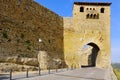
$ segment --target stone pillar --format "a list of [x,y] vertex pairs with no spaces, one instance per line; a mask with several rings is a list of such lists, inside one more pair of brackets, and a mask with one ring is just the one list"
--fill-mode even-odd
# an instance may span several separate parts
[[101,49],[98,53],[96,61],[96,67],[99,68],[103,68],[101,67],[102,65],[101,59],[102,61]]
[[39,67],[42,69],[47,69],[49,65],[49,57],[47,52],[45,51],[39,51],[38,56]]

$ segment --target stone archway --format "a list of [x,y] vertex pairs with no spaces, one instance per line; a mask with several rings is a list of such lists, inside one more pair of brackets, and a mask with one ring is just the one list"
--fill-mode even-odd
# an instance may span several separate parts
[[81,52],[83,53],[82,56],[82,62],[81,67],[95,67],[97,63],[98,51],[99,53],[100,49],[95,43],[87,43],[89,44],[85,45],[85,49]]

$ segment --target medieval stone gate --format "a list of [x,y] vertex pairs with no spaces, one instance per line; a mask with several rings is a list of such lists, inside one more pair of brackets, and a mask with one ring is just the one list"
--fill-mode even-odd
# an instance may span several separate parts
[[[98,3],[80,2],[74,2],[73,11],[73,17],[65,18],[64,19],[64,51],[66,64],[70,67],[87,67],[91,66],[101,68],[107,68],[109,67],[111,62],[110,59],[110,4],[112,3]],[[85,47],[86,45],[86,49],[82,49]]]
[[[8,55],[8,57],[15,57],[13,56],[31,58],[36,58],[38,50],[46,52],[43,52],[46,61],[44,63],[41,61],[44,65],[53,63],[53,61],[56,62],[66,63],[69,67],[77,67],[92,66],[102,68],[107,68],[109,67],[111,63],[110,58],[110,7],[111,3],[107,3],[79,2],[74,2],[73,9],[73,16],[68,18],[62,17],[46,8],[38,4],[32,0],[21,0],[23,1],[15,0],[0,0],[0,51],[1,59],[0,61],[5,62],[13,62],[11,61],[6,61],[6,55]],[[38,40],[39,38],[43,40],[40,44]],[[49,66],[43,66],[47,68]],[[5,60],[3,59],[1,58],[5,58]],[[22,60],[21,63],[23,64]]]

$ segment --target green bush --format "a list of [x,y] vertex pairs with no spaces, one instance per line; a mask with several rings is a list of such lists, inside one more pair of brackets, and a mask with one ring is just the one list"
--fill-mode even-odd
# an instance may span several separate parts
[[32,49],[28,46],[27,49],[30,50]]
[[28,46],[32,45],[31,44],[30,40],[26,40],[28,41],[25,41]]
[[118,69],[114,69],[114,72],[116,76],[118,79],[119,80],[120,80],[120,70]]
[[3,34],[2,32],[3,38],[8,38],[7,32],[3,32]]

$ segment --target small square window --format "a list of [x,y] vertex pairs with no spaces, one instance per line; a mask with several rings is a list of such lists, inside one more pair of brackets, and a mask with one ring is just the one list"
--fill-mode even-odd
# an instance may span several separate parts
[[106,9],[102,8],[101,7],[101,11],[99,12],[104,13],[104,10]]
[[80,7],[80,12],[84,12],[84,7]]

